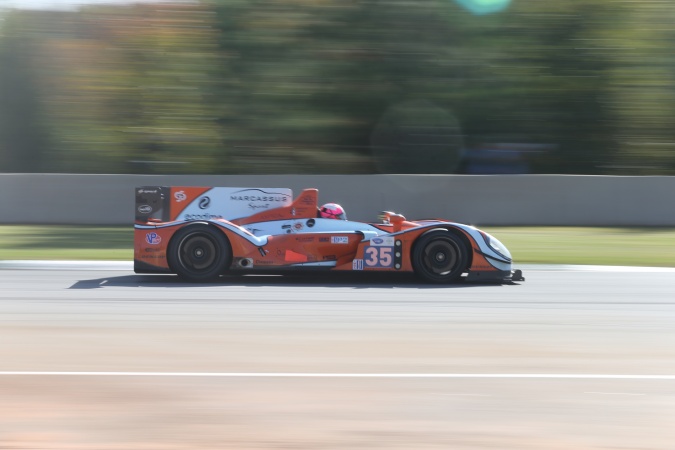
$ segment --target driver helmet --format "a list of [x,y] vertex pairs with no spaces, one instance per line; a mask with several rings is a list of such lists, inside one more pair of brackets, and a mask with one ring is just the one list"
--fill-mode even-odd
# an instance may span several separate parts
[[320,211],[320,217],[330,219],[347,220],[346,212],[339,204],[333,203],[328,203],[321,206]]

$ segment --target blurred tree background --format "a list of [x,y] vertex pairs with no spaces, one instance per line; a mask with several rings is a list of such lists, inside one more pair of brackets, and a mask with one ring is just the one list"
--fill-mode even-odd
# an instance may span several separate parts
[[486,173],[675,174],[675,2],[572,0],[557,2],[534,0],[205,0],[200,2],[85,6],[69,11],[6,10],[0,13],[0,172],[137,173]]

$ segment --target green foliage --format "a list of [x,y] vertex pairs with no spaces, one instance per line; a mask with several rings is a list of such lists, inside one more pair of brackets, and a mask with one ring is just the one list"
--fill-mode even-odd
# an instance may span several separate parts
[[39,87],[36,77],[34,63],[29,56],[35,45],[35,39],[29,36],[21,36],[21,16],[11,14],[2,21],[2,32],[0,42],[0,170],[4,172],[25,172],[40,171],[44,167],[41,163],[47,144],[43,122],[44,118],[40,111],[40,99],[37,91]]
[[89,6],[73,12],[8,11],[0,25],[0,171],[122,173],[368,173],[380,172],[451,173],[460,170],[459,159],[465,150],[499,144],[546,144],[551,150],[530,162],[533,171],[545,173],[628,174],[675,174],[675,100],[674,5],[667,2],[609,2],[605,0],[540,1],[360,0],[206,0],[201,3]]

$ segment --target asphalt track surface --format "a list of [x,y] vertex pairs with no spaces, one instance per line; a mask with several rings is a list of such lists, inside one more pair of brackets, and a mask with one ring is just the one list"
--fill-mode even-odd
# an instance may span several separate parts
[[142,276],[123,270],[32,270],[0,269],[0,449],[167,449],[674,449],[675,441],[675,273],[671,270],[560,270],[529,267],[524,284],[428,286],[408,277],[367,278],[350,276],[240,277],[204,285],[186,284],[170,276]]

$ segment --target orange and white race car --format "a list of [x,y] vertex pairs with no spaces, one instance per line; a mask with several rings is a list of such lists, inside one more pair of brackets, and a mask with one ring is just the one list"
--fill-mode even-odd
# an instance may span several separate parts
[[489,234],[470,226],[443,220],[422,220],[408,221],[404,216],[391,212],[381,212],[378,223],[366,223],[347,220],[345,215],[332,216],[318,207],[318,189],[306,189],[294,200],[291,189],[171,186],[145,186],[136,188],[136,208],[134,246],[134,269],[136,273],[173,273],[188,281],[200,282],[213,280],[224,274],[247,272],[282,272],[292,270],[366,271],[377,272],[413,272],[426,281],[436,283],[450,283],[463,280],[480,281],[524,281],[521,271],[512,270],[512,258],[505,246]]

